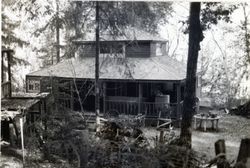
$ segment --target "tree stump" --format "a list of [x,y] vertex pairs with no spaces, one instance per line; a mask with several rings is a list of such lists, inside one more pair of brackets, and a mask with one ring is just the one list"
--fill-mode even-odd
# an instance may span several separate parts
[[[250,160],[250,138],[245,138],[247,139],[243,139],[242,138],[241,143],[238,156],[237,161],[238,164],[240,162],[246,165],[247,160]],[[250,167],[249,165],[247,168]]]
[[215,152],[217,160],[216,159],[217,167],[218,168],[229,168],[230,166],[229,162],[226,159],[226,153],[225,140],[223,139],[221,139],[215,142]]
[[226,154],[225,140],[223,139],[221,139],[215,142],[215,152],[216,156],[220,154],[225,154],[225,155],[220,156],[221,158],[226,159]]

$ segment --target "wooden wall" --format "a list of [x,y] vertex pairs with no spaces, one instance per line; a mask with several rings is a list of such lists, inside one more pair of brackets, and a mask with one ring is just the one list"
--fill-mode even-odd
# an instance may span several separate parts
[[150,57],[150,42],[140,42],[136,43],[128,44],[127,43],[125,51],[126,53],[126,57]]

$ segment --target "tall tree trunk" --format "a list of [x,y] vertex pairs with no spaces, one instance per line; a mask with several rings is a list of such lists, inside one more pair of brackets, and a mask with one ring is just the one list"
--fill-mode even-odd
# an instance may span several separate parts
[[57,0],[56,3],[56,11],[57,9],[56,14],[56,18],[57,16],[56,21],[56,43],[57,53],[56,57],[57,63],[60,62],[60,28],[59,13],[59,0]]
[[182,145],[191,148],[192,124],[192,118],[196,108],[196,100],[195,102],[196,96],[196,75],[197,69],[198,53],[200,49],[200,42],[202,41],[203,37],[203,36],[200,23],[200,9],[201,3],[199,2],[192,2],[191,4],[190,11],[189,24],[190,22],[189,29],[189,40],[188,59],[187,64],[186,81],[184,97],[183,111],[182,118],[181,128],[180,141]]
[[248,30],[248,19],[249,19],[247,14],[246,12],[246,8],[247,4],[245,3],[243,4],[242,5],[244,17],[243,29],[244,31],[245,48],[246,60],[246,64],[250,64],[250,48],[249,35],[250,37]]
[[100,123],[100,115],[99,117],[100,109],[100,98],[99,81],[99,50],[100,46],[99,37],[99,3],[100,2],[96,1],[96,49],[95,66],[95,104],[96,120],[96,129],[97,133],[99,131]]

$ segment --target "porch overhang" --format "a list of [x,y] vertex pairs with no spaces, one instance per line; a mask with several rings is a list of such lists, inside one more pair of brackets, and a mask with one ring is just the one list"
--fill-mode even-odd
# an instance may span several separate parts
[[[106,57],[104,58],[100,58],[100,80],[121,80],[152,81],[183,81],[186,76],[186,66],[179,62],[167,56],[160,56],[162,57],[142,58],[112,58]],[[95,76],[95,59],[90,57],[83,58],[78,58],[68,59],[55,65],[48,67],[32,73],[28,74],[27,77],[54,77],[65,78],[84,79],[88,79],[93,80]]]
[[16,117],[16,116],[20,116],[24,115],[25,111],[26,110],[40,101],[39,99],[24,99],[16,98],[13,98],[9,99],[5,99],[1,100],[1,120],[8,119],[8,118],[12,118],[12,119]]
[[41,101],[41,99],[45,98],[50,94],[48,93],[26,93],[15,93],[14,91],[12,98],[5,98],[1,100],[1,119],[3,120],[10,117],[11,118],[13,119],[14,118],[17,116],[24,115],[25,111],[32,107],[34,105]]

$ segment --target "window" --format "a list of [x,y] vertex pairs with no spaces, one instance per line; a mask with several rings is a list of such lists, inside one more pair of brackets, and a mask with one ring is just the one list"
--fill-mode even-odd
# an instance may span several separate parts
[[[112,42],[101,42],[100,45],[100,54],[106,55],[110,55],[121,56],[124,54],[123,47],[123,43],[119,42],[114,43]],[[89,44],[85,44],[81,46],[78,47],[76,53],[76,57],[95,57],[96,51],[96,47],[95,43],[91,43]]]
[[134,57],[141,58],[150,57],[150,42],[138,42],[134,43],[131,43],[126,45],[126,57]]
[[106,54],[111,53],[111,45],[106,43],[104,43],[100,45],[100,53],[102,54]]
[[160,56],[164,55],[165,51],[164,52],[165,48],[165,44],[163,43],[156,43],[156,56]]
[[34,79],[29,79],[27,84],[28,86],[28,92],[40,92],[40,80]]
[[100,46],[100,53],[103,54],[112,54],[110,53],[115,54],[122,54],[123,52],[123,45],[118,43],[102,43]]
[[114,44],[112,47],[112,53],[119,53],[119,54],[123,53],[123,45],[121,44]]

